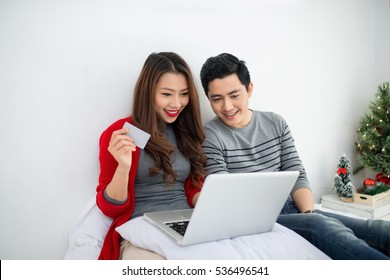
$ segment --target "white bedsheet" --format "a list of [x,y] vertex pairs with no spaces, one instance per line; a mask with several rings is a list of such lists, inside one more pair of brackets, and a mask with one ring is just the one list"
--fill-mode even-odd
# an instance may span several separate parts
[[79,260],[96,260],[99,255],[107,232],[112,222],[112,219],[104,215],[96,205],[96,197],[94,196],[88,203],[78,217],[72,226],[69,235],[69,246],[65,254],[64,259]]
[[[153,251],[169,259],[280,259],[329,259],[327,256],[304,239],[292,231],[280,225],[276,224],[273,231],[264,234],[240,237],[232,239],[195,245],[186,247],[178,246],[162,233],[151,225],[141,217],[130,221],[126,223],[117,229],[120,233],[136,246]],[[71,229],[69,239],[69,246],[65,254],[64,259],[97,259],[99,255],[106,233],[112,221],[113,220],[103,215],[95,203],[95,197],[93,197],[80,214]]]

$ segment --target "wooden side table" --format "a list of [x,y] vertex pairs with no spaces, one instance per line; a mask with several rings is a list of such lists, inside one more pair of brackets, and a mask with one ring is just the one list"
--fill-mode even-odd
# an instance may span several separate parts
[[351,202],[345,202],[341,201],[337,194],[328,194],[321,197],[321,206],[327,208],[339,211],[346,213],[353,214],[365,218],[377,219],[381,219],[390,221],[390,201],[385,201],[376,205],[372,206],[359,203]]

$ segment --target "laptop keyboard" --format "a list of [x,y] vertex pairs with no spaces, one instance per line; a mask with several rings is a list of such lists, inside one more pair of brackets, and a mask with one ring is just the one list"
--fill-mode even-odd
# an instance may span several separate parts
[[184,236],[184,234],[187,228],[189,221],[180,221],[176,222],[169,222],[165,224],[177,232],[181,235]]

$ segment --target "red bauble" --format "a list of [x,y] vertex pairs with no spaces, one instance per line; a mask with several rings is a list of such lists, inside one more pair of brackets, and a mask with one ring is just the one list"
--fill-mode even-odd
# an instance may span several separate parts
[[369,178],[366,178],[363,183],[364,186],[371,186],[375,185],[375,181]]

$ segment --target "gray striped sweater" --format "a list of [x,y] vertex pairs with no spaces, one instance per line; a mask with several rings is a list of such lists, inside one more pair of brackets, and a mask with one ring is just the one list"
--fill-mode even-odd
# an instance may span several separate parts
[[267,112],[253,111],[252,119],[246,127],[242,128],[235,128],[227,126],[217,117],[216,117],[205,125],[206,138],[203,147],[207,160],[206,170],[207,174],[220,173],[274,172],[276,171],[299,170],[300,174],[291,194],[300,188],[310,188],[309,182],[305,171],[296,149],[292,135],[286,122],[280,115],[272,112]]

